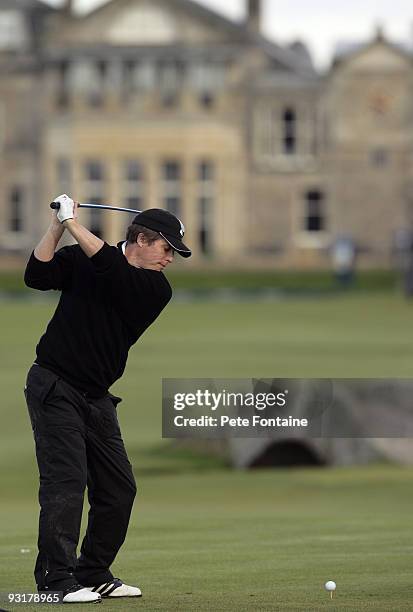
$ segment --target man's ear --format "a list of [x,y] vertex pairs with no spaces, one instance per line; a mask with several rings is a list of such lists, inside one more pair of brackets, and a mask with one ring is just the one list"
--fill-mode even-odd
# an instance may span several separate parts
[[143,247],[146,243],[146,241],[145,237],[143,233],[139,233],[137,238],[136,241],[136,242],[139,247]]

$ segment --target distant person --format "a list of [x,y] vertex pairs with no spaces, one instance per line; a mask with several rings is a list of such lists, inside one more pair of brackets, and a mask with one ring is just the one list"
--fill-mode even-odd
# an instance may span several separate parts
[[354,282],[355,276],[355,271],[356,251],[354,242],[351,238],[345,237],[338,237],[333,245],[332,252],[332,260],[335,277],[341,287],[348,287]]
[[[121,435],[115,407],[122,400],[108,392],[111,385],[123,375],[130,348],[156,319],[171,299],[172,290],[162,271],[172,262],[175,252],[187,258],[192,253],[183,242],[184,226],[174,215],[159,209],[151,209],[138,214],[127,230],[126,239],[116,247],[107,245],[77,221],[77,206],[69,196],[63,195],[56,198],[61,209],[52,212],[50,226],[29,259],[25,273],[26,286],[41,290],[61,290],[61,297],[55,312],[37,346],[35,362],[28,374],[25,393],[33,429],[40,477],[39,501],[41,506],[35,579],[39,591],[62,591],[64,603],[83,603],[100,601],[102,597],[138,597],[142,594],[138,587],[126,585],[111,573],[110,568],[125,538],[136,491],[135,481]],[[75,554],[79,539],[84,493],[87,485],[90,508],[87,528],[78,559]],[[76,245],[55,250],[65,230],[77,241]]]
[[403,280],[403,289],[405,296],[409,298],[413,296],[413,233],[411,229],[405,228],[401,228],[396,231],[393,237],[393,256],[395,265]]

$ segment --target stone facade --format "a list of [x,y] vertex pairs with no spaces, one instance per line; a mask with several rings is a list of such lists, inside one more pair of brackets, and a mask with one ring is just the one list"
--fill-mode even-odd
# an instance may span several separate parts
[[[1,127],[0,248],[3,255],[13,253],[24,256],[32,249],[47,224],[48,202],[55,195],[66,191],[82,202],[106,203],[140,209],[152,207],[167,208],[183,219],[187,228],[186,240],[194,249],[193,265],[216,262],[220,265],[265,265],[275,267],[322,267],[330,264],[331,247],[340,235],[354,240],[362,265],[390,266],[395,240],[411,225],[413,112],[411,105],[413,79],[412,58],[406,51],[388,42],[379,31],[372,41],[337,56],[328,74],[317,74],[304,46],[300,42],[285,49],[264,39],[259,33],[260,1],[248,1],[249,18],[242,24],[234,23],[189,0],[113,0],[85,16],[74,16],[67,5],[58,11],[36,0],[0,0],[0,123]],[[112,243],[121,238],[129,217],[124,213],[81,211],[86,225]],[[9,37],[10,22],[19,36]]]

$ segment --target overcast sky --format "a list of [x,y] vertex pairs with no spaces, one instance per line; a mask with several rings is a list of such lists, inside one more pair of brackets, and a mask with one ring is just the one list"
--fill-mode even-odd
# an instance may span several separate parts
[[[336,41],[368,40],[380,22],[390,39],[402,42],[413,41],[413,3],[407,0],[263,0],[263,18],[262,25],[264,33],[270,38],[281,44],[286,43],[298,38],[306,42],[316,64],[322,68],[328,65]],[[208,6],[234,19],[241,19],[245,13],[246,0],[198,0],[200,4]],[[74,0],[76,10],[87,11],[103,3],[108,0]],[[62,0],[44,0],[56,6],[62,4]]]

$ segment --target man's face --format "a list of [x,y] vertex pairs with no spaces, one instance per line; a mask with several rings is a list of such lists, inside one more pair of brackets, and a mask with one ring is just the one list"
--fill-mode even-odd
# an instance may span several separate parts
[[139,250],[139,255],[141,262],[141,267],[152,270],[161,271],[165,269],[173,260],[175,251],[172,248],[163,238],[161,238],[150,244],[145,241],[141,242],[141,247]]

